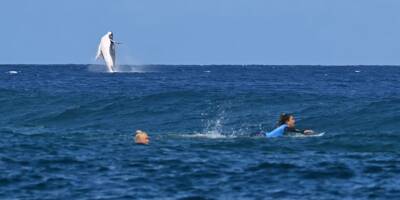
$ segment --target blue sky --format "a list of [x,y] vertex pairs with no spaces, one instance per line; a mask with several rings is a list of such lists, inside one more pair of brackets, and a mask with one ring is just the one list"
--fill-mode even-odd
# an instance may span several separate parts
[[0,64],[62,64],[71,63],[84,64],[95,63],[94,58],[100,37],[111,30],[115,33],[115,39],[124,43],[118,49],[119,64],[286,64],[313,64],[336,65],[379,64],[400,64],[400,1],[396,0],[192,0],[69,0],[3,0],[0,9],[0,34],[2,41],[0,51]]

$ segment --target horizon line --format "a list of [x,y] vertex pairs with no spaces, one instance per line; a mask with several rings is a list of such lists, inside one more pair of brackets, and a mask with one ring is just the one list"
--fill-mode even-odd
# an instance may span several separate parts
[[[387,67],[400,67],[400,64],[340,64],[336,65],[332,64],[122,64],[118,66],[278,66],[276,67],[283,66],[311,66],[332,67],[357,67],[355,66],[361,67],[366,66]],[[51,66],[49,65],[58,66],[72,65],[79,66],[77,65],[84,66],[104,66],[106,65],[98,64],[84,64],[70,63],[62,64],[58,63],[54,64],[38,64],[35,63],[31,64],[0,64],[1,67],[8,66],[12,66],[19,65],[21,66],[36,65]]]

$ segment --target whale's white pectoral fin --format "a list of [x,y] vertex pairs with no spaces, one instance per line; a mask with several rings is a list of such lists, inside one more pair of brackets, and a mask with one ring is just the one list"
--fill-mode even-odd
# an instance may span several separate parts
[[101,56],[102,58],[101,47],[101,43],[98,48],[98,49],[95,59],[98,60]]

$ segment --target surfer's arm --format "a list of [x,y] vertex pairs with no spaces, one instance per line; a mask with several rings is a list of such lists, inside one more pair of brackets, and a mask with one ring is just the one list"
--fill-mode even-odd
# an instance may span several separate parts
[[305,129],[289,128],[287,129],[289,129],[288,132],[300,133],[306,135],[314,134],[314,131],[313,130]]
[[292,128],[288,127],[285,129],[285,133],[286,132],[298,133],[305,134],[306,130],[298,129],[294,127]]

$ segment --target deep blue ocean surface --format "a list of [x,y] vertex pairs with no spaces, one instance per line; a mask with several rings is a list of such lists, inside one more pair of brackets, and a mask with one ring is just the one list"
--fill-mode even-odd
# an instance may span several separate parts
[[[101,73],[101,66],[79,65],[1,65],[0,73],[0,199],[400,199],[400,67],[388,66],[168,66],[125,66],[121,68],[124,73]],[[295,113],[298,128],[309,128],[326,134],[321,137],[288,137],[272,139],[249,136],[254,132],[272,130],[281,112]],[[151,141],[149,146],[134,145],[133,134],[138,128],[150,133]]]

